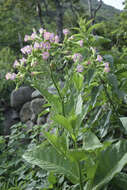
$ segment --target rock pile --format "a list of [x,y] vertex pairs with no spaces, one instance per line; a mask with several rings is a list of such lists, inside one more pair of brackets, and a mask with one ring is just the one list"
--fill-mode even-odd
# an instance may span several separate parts
[[[21,87],[17,90],[13,90],[11,94],[10,101],[11,107],[9,112],[9,109],[7,113],[5,116],[6,118],[4,123],[5,129],[5,135],[8,135],[10,132],[10,128],[12,125],[17,123],[20,122],[25,123],[28,128],[28,130],[32,128],[33,126],[37,124],[38,125],[44,124],[46,122],[46,118],[45,116],[39,117],[37,116],[44,110],[43,105],[45,104],[45,100],[44,99],[39,92],[39,91],[36,90],[27,86],[23,87]],[[8,112],[11,115],[9,116],[8,117]]]

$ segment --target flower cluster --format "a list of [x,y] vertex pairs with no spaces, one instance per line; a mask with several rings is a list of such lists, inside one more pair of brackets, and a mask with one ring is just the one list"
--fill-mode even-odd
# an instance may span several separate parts
[[22,48],[21,47],[21,52],[24,54],[30,54],[32,51],[32,46],[30,45],[28,45],[26,46]]
[[[104,72],[108,72],[106,73],[110,72],[109,64],[110,63],[106,62],[104,64],[105,68],[104,66]],[[101,55],[97,55],[97,57],[96,61],[101,62],[103,61],[103,57]]]
[[[18,75],[10,72],[6,74],[6,79],[9,80],[13,80],[18,76],[18,77],[21,76],[23,70],[24,72],[27,67],[26,72],[30,71],[30,73],[35,73],[36,71],[39,70],[39,66],[40,59],[47,61],[51,54],[53,58],[52,49],[54,52],[54,46],[56,51],[57,46],[60,46],[61,48],[62,44],[59,44],[59,37],[53,33],[49,32],[42,28],[41,29],[40,27],[39,32],[36,32],[34,29],[33,32],[31,35],[25,35],[24,40],[25,42],[30,41],[32,41],[31,45],[27,45],[20,49],[23,55],[24,56],[20,59],[15,61],[13,65],[13,68],[16,69],[21,69],[21,74],[19,71]],[[82,73],[84,70],[85,64],[84,66],[83,59],[84,59],[83,52],[83,48],[85,41],[84,39],[77,40],[73,34],[71,37],[68,37],[68,34],[70,34],[70,32],[67,28],[63,29],[63,34],[65,35],[65,39],[63,43],[67,40],[67,42],[70,41],[74,41],[77,46],[78,50],[74,51],[72,49],[72,52],[76,52],[70,56],[70,55],[65,57],[71,58],[75,64],[76,66],[76,71],[80,73]],[[97,55],[96,62],[101,62],[105,64],[104,65],[104,72],[110,72],[109,63],[104,63],[104,60],[103,62],[103,57],[100,55],[99,54],[98,56],[95,48],[91,47],[90,50],[92,50],[93,55],[95,56]],[[86,60],[85,59],[86,67],[92,63],[92,59],[86,57],[88,56],[86,55],[85,54]],[[65,43],[65,46],[71,43]],[[65,54],[68,51],[64,51]],[[35,71],[35,67],[38,69]],[[34,75],[36,74],[32,74],[32,76]],[[82,53],[82,54],[80,53],[81,51]],[[38,67],[37,67],[36,66],[38,65]]]
[[14,73],[12,73],[8,72],[5,77],[7,81],[8,80],[11,79],[9,80],[14,80],[16,78],[16,74]]
[[81,62],[83,60],[83,56],[79,53],[75,53],[72,57],[73,61],[76,62]]
[[84,69],[83,65],[77,65],[77,72],[81,73],[81,71],[82,73]]

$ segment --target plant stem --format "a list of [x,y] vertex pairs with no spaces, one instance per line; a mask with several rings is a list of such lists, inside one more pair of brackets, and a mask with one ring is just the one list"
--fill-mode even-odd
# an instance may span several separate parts
[[80,183],[80,190],[84,190],[83,189],[82,176],[81,169],[80,162],[78,162],[79,173]]
[[62,113],[64,117],[65,116],[64,103],[64,101],[59,89],[54,79],[51,67],[50,66],[51,76],[52,80],[55,87],[61,100],[62,109]]

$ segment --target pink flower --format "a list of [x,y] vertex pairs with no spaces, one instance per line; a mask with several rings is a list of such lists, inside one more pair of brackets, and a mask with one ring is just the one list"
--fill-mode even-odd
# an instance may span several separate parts
[[92,63],[89,61],[88,60],[87,65],[90,65]]
[[45,29],[41,28],[39,30],[40,34],[43,34],[44,30]]
[[110,73],[110,68],[109,67],[105,67],[104,70],[104,72],[108,73],[109,71]]
[[74,62],[81,62],[83,58],[81,54],[79,53],[75,53],[72,58]]
[[26,35],[25,34],[24,41],[26,42],[30,40],[30,36]]
[[13,80],[16,78],[16,74],[14,73],[7,73],[5,77],[6,77],[6,80],[10,80],[8,79]]
[[103,59],[101,55],[97,55],[97,59],[95,59],[99,62],[102,62]]
[[83,40],[81,40],[77,43],[79,43],[80,47],[83,47]]
[[21,64],[26,63],[26,59],[23,57],[24,58],[20,59]]
[[40,42],[40,48],[44,48],[43,47],[44,42]]
[[55,37],[55,43],[59,43],[59,36],[57,34]]
[[106,62],[104,63],[105,67],[109,67],[109,62]]
[[49,56],[49,52],[43,52],[42,56],[44,60],[47,60]]
[[37,38],[37,36],[36,32],[33,32],[31,35],[31,40],[33,40]]
[[38,42],[35,42],[34,45],[34,49],[36,50],[42,47],[40,45]]
[[11,73],[7,73],[5,76],[6,80],[9,80],[11,76]]
[[13,65],[14,68],[18,67],[20,65],[18,61],[16,59]]
[[54,33],[50,33],[50,38],[49,39],[51,43],[55,42],[55,37]]
[[67,29],[63,29],[63,34],[65,35],[67,35],[71,32]]
[[84,68],[82,65],[77,65],[77,72],[83,72]]
[[32,51],[32,46],[30,45],[28,45],[26,46],[22,48],[21,47],[21,52],[24,54],[30,54]]
[[43,42],[43,48],[49,50],[51,47],[49,42],[45,42],[44,44]]
[[44,40],[50,40],[50,34],[52,33],[48,32],[45,31],[44,34]]

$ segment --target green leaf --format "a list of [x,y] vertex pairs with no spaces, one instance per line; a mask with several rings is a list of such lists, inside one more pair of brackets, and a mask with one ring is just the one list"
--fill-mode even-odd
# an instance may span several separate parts
[[73,161],[81,161],[89,159],[88,158],[89,153],[85,150],[81,149],[71,149],[69,150],[68,150],[67,154],[69,159]]
[[77,101],[75,113],[77,114],[75,115],[78,115],[82,113],[82,106],[83,102],[81,94],[79,94]]
[[67,150],[67,138],[64,134],[61,136],[55,136],[55,135],[48,132],[43,131],[44,134],[47,139],[52,146],[56,149],[58,153],[63,154],[65,155]]
[[98,166],[96,171],[95,176],[93,180],[93,186],[92,190],[100,190],[104,185],[109,183],[116,174],[119,173],[127,162],[127,142],[125,141],[119,141],[119,142],[110,146],[105,150],[100,153],[97,159],[98,163]]
[[46,89],[41,88],[41,89],[38,88],[41,93],[45,98],[48,102],[49,104],[50,102],[50,105],[54,110],[56,113],[62,113],[62,106],[61,101],[59,96],[54,94],[49,93]]
[[94,35],[93,41],[93,45],[94,47],[99,46],[104,44],[112,42],[111,41],[111,40],[103,37],[101,36],[96,35],[95,37]]
[[57,174],[62,174],[66,176],[73,184],[79,183],[79,177],[77,165],[73,162],[69,161],[69,160],[64,158],[62,155],[58,154],[56,150],[52,147],[50,146],[46,146],[42,144],[43,145],[41,145],[37,147],[32,150],[30,150],[23,155],[23,157],[26,161],[30,163],[38,166],[45,170],[56,173]]
[[53,117],[53,120],[57,123],[63,127],[71,134],[73,132],[72,127],[68,119],[66,118],[62,115],[57,115]]
[[98,86],[96,87],[97,86],[93,87],[91,94],[91,103],[94,108],[95,103],[96,105],[97,98],[100,94],[101,90],[102,92],[103,86],[103,85]]
[[89,69],[87,72],[86,78],[88,83],[89,86],[92,81],[94,77],[95,71],[94,69]]
[[86,151],[92,150],[96,150],[94,149],[100,148],[104,145],[102,144],[101,144],[99,140],[95,134],[90,131],[88,131],[84,134],[83,143],[83,149],[88,150]]
[[127,188],[127,174],[126,173],[122,173],[122,172],[118,174],[113,178],[113,179],[111,183],[111,185],[112,183],[114,188],[114,185],[116,189],[119,190],[126,190]]
[[122,123],[122,124],[126,131],[127,131],[127,117],[121,117],[120,120]]
[[83,82],[84,78],[82,74],[75,72],[77,73],[74,73],[73,77],[73,81],[75,86],[78,91],[82,91],[81,90],[83,86]]

